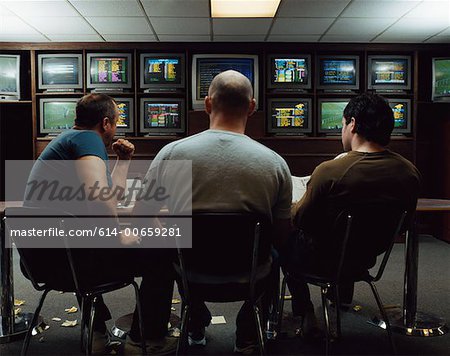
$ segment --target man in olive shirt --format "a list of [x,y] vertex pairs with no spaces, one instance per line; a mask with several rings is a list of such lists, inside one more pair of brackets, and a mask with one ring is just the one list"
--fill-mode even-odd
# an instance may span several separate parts
[[[385,99],[375,94],[363,94],[352,99],[344,110],[342,121],[342,142],[344,150],[349,152],[344,157],[322,163],[314,171],[308,184],[305,195],[293,208],[294,224],[300,231],[301,256],[287,255],[288,264],[287,268],[293,274],[300,269],[312,269],[325,273],[335,268],[339,251],[337,242],[331,230],[337,214],[345,208],[379,203],[388,206],[394,205],[401,206],[413,212],[416,206],[420,180],[419,172],[413,164],[401,156],[387,149],[394,123],[392,110]],[[305,333],[314,329],[316,322],[307,284],[288,282],[293,298],[293,316],[306,316],[304,328]],[[381,251],[375,251],[372,257],[365,256],[351,261],[351,268],[369,269],[376,263],[376,256]],[[351,302],[353,285],[346,287],[348,293],[341,293],[343,302]],[[371,234],[369,230],[364,236],[370,239],[379,239],[379,235]]]

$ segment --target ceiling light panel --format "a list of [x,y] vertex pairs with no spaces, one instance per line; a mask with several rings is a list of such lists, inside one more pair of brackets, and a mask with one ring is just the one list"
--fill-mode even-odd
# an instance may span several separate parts
[[211,11],[212,17],[274,17],[281,0],[249,0],[245,1],[241,0],[211,0]]

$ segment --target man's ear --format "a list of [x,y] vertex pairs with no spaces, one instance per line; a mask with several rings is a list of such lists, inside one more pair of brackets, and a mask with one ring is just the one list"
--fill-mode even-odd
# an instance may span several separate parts
[[250,102],[248,113],[248,117],[252,116],[256,111],[256,101],[253,97],[252,100]]
[[356,122],[354,118],[355,117],[352,117],[350,123],[349,123],[351,131],[351,133],[356,133]]
[[111,125],[110,121],[108,117],[104,117],[102,121],[102,125],[101,125],[103,130],[104,130],[105,132],[108,127],[108,125]]
[[207,114],[211,114],[212,108],[212,101],[210,96],[205,96],[204,102],[205,110],[205,111]]

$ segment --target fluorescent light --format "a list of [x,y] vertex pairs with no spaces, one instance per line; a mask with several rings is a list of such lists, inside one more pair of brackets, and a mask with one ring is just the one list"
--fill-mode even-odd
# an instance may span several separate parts
[[275,14],[280,3],[280,0],[210,0],[212,17],[226,17],[228,18],[237,17],[241,18],[246,17],[274,17]]

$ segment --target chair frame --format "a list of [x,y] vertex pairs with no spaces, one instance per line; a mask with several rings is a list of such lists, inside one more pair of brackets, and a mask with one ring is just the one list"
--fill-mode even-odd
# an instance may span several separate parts
[[[139,322],[141,342],[141,347],[145,356],[146,352],[146,345],[144,337],[142,311],[138,285],[133,278],[103,284],[84,291],[80,287],[81,281],[77,273],[76,265],[66,239],[64,239],[65,246],[65,250],[68,260],[75,290],[67,290],[67,292],[75,292],[77,296],[81,298],[81,336],[80,340],[81,352],[84,349],[86,355],[90,355],[92,351],[93,331],[92,327],[95,316],[95,304],[96,298],[106,293],[111,292],[132,285],[134,289]],[[65,212],[55,211],[50,209],[26,207],[18,208],[7,208],[3,220],[6,234],[9,230],[8,219],[20,217],[25,217],[32,218],[38,216],[45,216],[54,218],[58,218],[59,228],[65,231],[65,219],[76,219],[76,216]],[[21,248],[17,247],[18,251],[21,258],[21,262],[34,288],[38,291],[43,291],[22,345],[21,355],[25,356],[28,350],[33,330],[36,325],[44,302],[49,292],[55,289],[46,285],[45,281],[41,286],[34,278],[26,261],[26,258],[22,258]],[[85,318],[86,306],[89,306],[89,318]],[[29,214],[34,211],[40,211],[37,215]],[[15,212],[8,217],[8,211]]]
[[[257,305],[258,297],[256,293],[257,274],[258,266],[258,255],[262,225],[261,226],[261,219],[254,224],[254,238],[252,254],[252,261],[248,285],[249,285],[248,299],[245,300],[248,301],[252,304],[255,324],[257,328],[258,343],[261,355],[265,355],[265,340],[262,322],[263,319],[260,311]],[[186,353],[188,342],[188,321],[189,321],[191,305],[190,304],[190,292],[188,275],[188,271],[183,256],[182,249],[178,245],[177,248],[179,267],[183,289],[183,293],[181,293],[182,303],[182,311],[180,337],[179,340],[176,353],[178,355]],[[197,213],[193,216],[216,216],[218,215],[225,216],[248,215],[248,216],[259,217],[255,214],[237,212],[220,213],[210,212],[208,213]]]
[[[332,339],[329,306],[327,295],[328,290],[332,291],[334,295],[336,307],[336,338],[341,338],[341,322],[340,309],[339,286],[348,242],[351,232],[352,223],[354,218],[352,211],[348,210],[340,213],[336,219],[334,227],[336,228],[340,219],[345,218],[345,230],[335,278],[328,280],[320,279],[315,276],[305,273],[301,273],[307,283],[321,287],[321,296],[323,316],[326,328],[326,345],[325,354],[329,355]],[[370,287],[376,301],[379,310],[385,323],[388,338],[392,353],[396,355],[396,348],[393,340],[391,326],[385,309],[375,285],[375,283],[381,279],[386,266],[395,241],[395,237],[399,235],[409,211],[404,210],[399,219],[395,231],[385,252],[381,263],[375,276],[372,276],[369,272],[361,278],[357,278],[352,282],[366,282]],[[295,281],[295,277],[287,273],[283,276],[281,291],[279,297],[278,310],[277,333],[281,331],[282,320],[284,305],[284,296],[286,291],[287,277]]]

